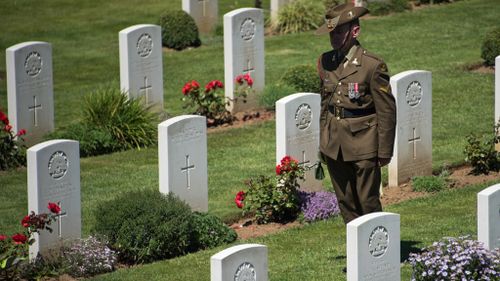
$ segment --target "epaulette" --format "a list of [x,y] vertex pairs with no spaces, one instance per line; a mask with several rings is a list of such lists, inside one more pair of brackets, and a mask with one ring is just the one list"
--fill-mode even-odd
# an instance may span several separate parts
[[383,59],[376,55],[366,50],[363,50],[363,55],[364,55],[371,58],[376,60],[380,62],[383,62]]

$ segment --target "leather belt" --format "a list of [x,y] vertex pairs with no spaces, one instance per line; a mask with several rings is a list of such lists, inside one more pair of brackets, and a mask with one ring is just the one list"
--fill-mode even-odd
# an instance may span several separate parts
[[349,109],[330,105],[328,108],[329,112],[333,114],[338,119],[348,118],[352,118],[366,116],[376,113],[375,107],[363,109]]

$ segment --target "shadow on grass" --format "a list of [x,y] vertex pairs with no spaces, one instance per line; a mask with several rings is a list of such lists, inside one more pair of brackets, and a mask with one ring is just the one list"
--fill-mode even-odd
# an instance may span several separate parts
[[413,246],[422,242],[416,241],[401,241],[401,255],[400,253],[401,258],[400,262],[402,263],[404,262],[409,258],[409,254],[412,253],[420,253],[422,252],[420,248],[417,248]]

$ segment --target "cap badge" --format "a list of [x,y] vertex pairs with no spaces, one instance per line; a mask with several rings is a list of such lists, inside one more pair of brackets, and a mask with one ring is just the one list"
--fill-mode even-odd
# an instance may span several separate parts
[[355,17],[354,16],[352,11],[349,11],[348,13],[348,17],[351,18]]

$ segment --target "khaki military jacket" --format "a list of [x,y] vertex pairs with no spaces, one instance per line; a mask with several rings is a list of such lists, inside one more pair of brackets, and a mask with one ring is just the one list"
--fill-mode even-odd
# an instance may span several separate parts
[[[336,160],[341,150],[344,161],[354,161],[368,159],[376,157],[381,158],[392,158],[395,134],[396,114],[395,100],[392,94],[389,80],[389,76],[386,64],[378,57],[369,53],[359,45],[354,45],[344,59],[336,59],[336,51],[324,52],[318,60],[318,70],[321,81],[320,149],[322,153]],[[357,115],[353,117],[343,113],[344,110]]]

